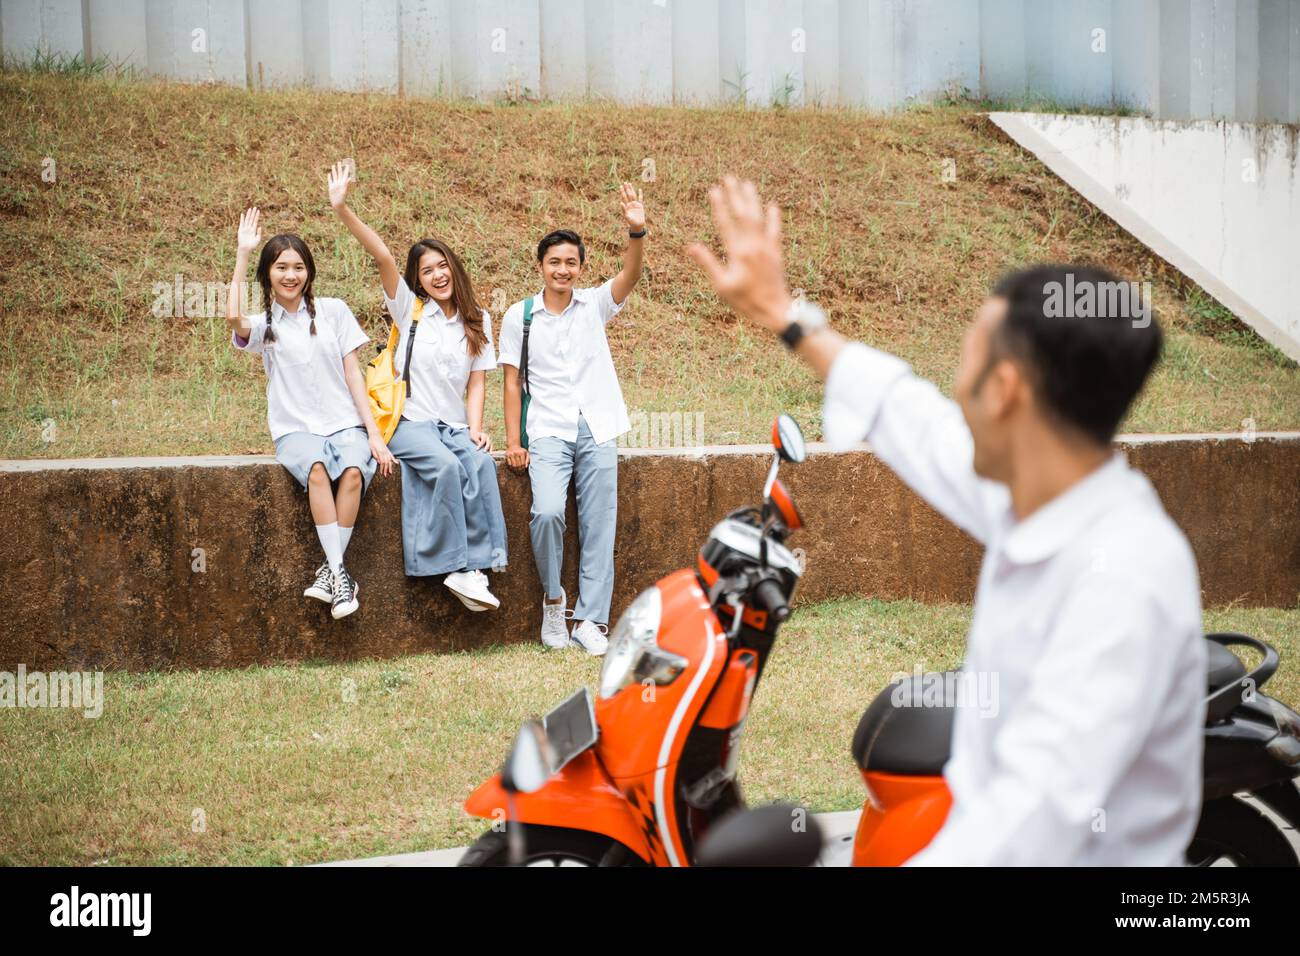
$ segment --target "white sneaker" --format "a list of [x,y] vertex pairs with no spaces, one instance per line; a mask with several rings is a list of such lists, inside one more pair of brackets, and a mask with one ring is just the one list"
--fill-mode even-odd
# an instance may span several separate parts
[[359,587],[354,579],[341,564],[334,575],[334,590],[331,613],[334,619],[340,619],[347,616],[356,611],[359,606],[358,594]]
[[560,603],[544,603],[541,636],[542,643],[548,648],[555,649],[561,649],[569,645],[569,639],[565,622],[567,597],[562,588]]
[[606,626],[587,620],[574,627],[571,637],[573,643],[583,648],[590,656],[603,656],[606,652],[608,644]]
[[489,589],[487,576],[480,570],[469,570],[449,573],[443,583],[472,611],[496,610],[500,604],[499,599],[493,595]]
[[332,603],[334,595],[334,574],[326,560],[317,570],[314,582],[303,592],[305,597],[313,598],[326,603]]

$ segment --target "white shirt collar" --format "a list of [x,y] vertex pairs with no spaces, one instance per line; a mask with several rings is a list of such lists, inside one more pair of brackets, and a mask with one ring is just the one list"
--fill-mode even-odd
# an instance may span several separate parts
[[1073,540],[1119,495],[1132,495],[1136,489],[1132,480],[1137,475],[1128,468],[1126,456],[1117,450],[1106,463],[1017,523],[1008,504],[1004,527],[1010,527],[1000,549],[1007,559],[1016,564],[1033,564],[1044,560],[1059,552]]
[[277,300],[273,300],[272,311],[272,319],[288,317],[293,317],[299,315],[306,314],[306,306],[305,297],[299,299],[299,307],[297,311],[293,313],[289,313],[285,307]]
[[[572,290],[571,299],[569,305],[565,307],[564,313],[581,302],[586,302],[593,290],[589,288],[576,288]],[[533,303],[532,312],[535,313],[546,309],[543,289],[533,296]]]
[[435,314],[443,319],[447,323],[453,323],[459,321],[459,313],[449,316],[444,312],[439,304],[431,297],[420,300],[423,304],[421,315],[422,320]]

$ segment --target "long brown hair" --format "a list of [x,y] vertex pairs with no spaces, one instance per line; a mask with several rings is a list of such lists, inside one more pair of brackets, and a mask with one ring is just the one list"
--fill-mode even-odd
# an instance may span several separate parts
[[302,294],[310,319],[310,334],[316,335],[314,299],[312,289],[315,273],[314,260],[305,242],[295,234],[278,234],[269,239],[262,248],[255,275],[261,287],[266,317],[266,326],[264,341],[273,343],[276,339],[271,325],[274,297],[270,277],[270,268],[284,251],[291,249],[299,254],[307,268],[307,278]]
[[479,357],[487,343],[487,335],[484,330],[482,317],[483,311],[477,299],[467,273],[459,258],[446,243],[434,238],[424,238],[412,245],[408,253],[404,277],[407,286],[422,302],[427,302],[429,298],[419,279],[420,260],[426,252],[434,251],[443,255],[450,267],[452,279],[452,303],[463,324],[470,357]]

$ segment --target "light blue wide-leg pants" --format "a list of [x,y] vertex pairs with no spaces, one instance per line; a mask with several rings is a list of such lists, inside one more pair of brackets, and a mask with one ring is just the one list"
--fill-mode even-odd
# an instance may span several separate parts
[[430,576],[466,569],[481,571],[507,564],[506,534],[495,464],[491,454],[477,448],[469,437],[468,429],[458,429],[436,421],[413,422],[402,418],[387,447],[401,464],[402,484],[401,518],[405,573],[409,576]]
[[597,445],[584,418],[580,416],[577,442],[547,436],[533,439],[529,445],[532,498],[530,529],[533,552],[546,597],[560,598],[566,506],[570,481],[575,483],[579,533],[579,596],[573,612],[574,619],[608,623],[614,577],[613,563],[617,513],[617,447],[615,438]]

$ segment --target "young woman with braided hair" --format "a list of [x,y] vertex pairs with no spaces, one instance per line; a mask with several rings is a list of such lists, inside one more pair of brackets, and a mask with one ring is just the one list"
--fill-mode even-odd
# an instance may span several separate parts
[[278,234],[265,243],[255,273],[262,290],[264,312],[248,318],[241,314],[241,293],[251,254],[261,240],[258,208],[247,209],[239,222],[236,264],[228,295],[227,318],[235,348],[261,355],[267,378],[268,423],[278,460],[305,489],[325,559],[304,595],[331,604],[333,618],[341,618],[358,609],[357,584],[344,568],[343,559],[364,491],[377,468],[387,476],[395,462],[374,421],[356,352],[369,340],[346,303],[336,298],[314,298],[315,265],[308,246],[296,234]]

